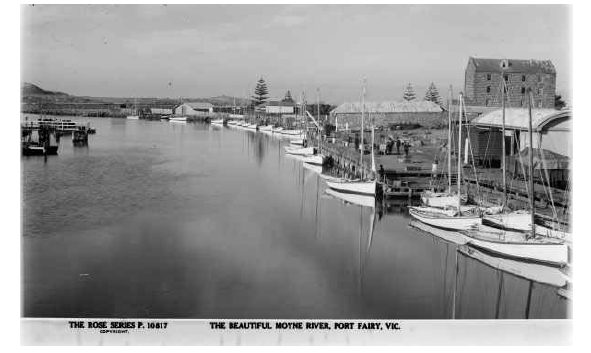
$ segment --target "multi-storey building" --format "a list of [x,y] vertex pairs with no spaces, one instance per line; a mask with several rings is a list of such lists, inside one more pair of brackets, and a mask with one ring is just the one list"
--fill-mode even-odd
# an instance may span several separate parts
[[506,107],[527,107],[527,96],[528,88],[532,88],[533,96],[533,107],[538,108],[554,108],[556,81],[556,69],[550,60],[488,59],[470,57],[465,72],[465,84],[464,91],[466,103],[473,106],[502,107],[502,95],[503,79],[506,83],[507,88]]

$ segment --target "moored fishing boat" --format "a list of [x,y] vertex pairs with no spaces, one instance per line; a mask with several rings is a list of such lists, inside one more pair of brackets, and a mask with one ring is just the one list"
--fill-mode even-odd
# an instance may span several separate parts
[[317,152],[316,151],[315,147],[307,147],[303,148],[291,146],[285,146],[284,149],[287,154],[298,155],[313,155]]
[[449,210],[447,215],[444,210],[435,210],[434,208],[424,207],[409,207],[409,214],[417,220],[435,227],[454,230],[468,230],[481,224],[481,217],[478,215],[470,214],[458,215],[457,210]]
[[370,195],[375,196],[376,192],[376,187],[377,183],[375,180],[371,181],[361,181],[363,180],[355,181],[344,180],[342,181],[326,181],[327,185],[331,188],[338,191],[346,193],[354,193],[366,195]]
[[[500,255],[517,258],[546,263],[559,266],[565,266],[568,262],[568,246],[563,239],[559,239],[546,236],[540,236],[536,231],[537,227],[534,220],[535,212],[535,205],[533,195],[534,186],[533,177],[533,154],[529,153],[529,203],[530,205],[529,210],[526,214],[529,218],[529,230],[525,232],[518,232],[498,229],[484,225],[480,226],[477,230],[467,231],[463,234],[470,238],[469,243],[474,246],[482,248]],[[531,87],[528,91],[528,105],[529,121],[528,128],[529,146],[533,146],[532,130],[532,94]],[[527,223],[521,218],[517,218],[521,220],[513,223]]]
[[484,225],[480,225],[477,229],[463,231],[462,234],[469,238],[468,243],[476,247],[481,248],[500,255],[515,258],[546,263],[559,266],[565,266],[568,262],[568,247],[562,240],[538,236],[529,236],[525,233],[502,230]]
[[569,282],[569,277],[558,268],[541,264],[499,257],[493,255],[469,246],[461,246],[458,250],[461,254],[465,255],[493,268],[503,271],[522,278],[540,283],[551,285],[555,287],[564,287]]

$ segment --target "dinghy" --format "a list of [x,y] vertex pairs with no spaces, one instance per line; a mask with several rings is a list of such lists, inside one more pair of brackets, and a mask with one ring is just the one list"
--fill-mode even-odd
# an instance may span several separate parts
[[211,120],[211,124],[213,125],[222,126],[224,125],[224,121],[222,117],[221,119],[219,119]]
[[325,164],[326,160],[326,158],[324,155],[320,154],[315,154],[317,155],[313,155],[303,156],[303,159],[306,164],[307,163],[321,166]]
[[457,210],[449,210],[447,215],[444,210],[426,207],[409,207],[409,214],[416,219],[422,222],[432,226],[444,229],[457,230],[465,230],[473,228],[481,224],[481,217],[478,215],[458,215]]
[[317,152],[316,151],[315,147],[308,147],[304,148],[289,146],[285,146],[284,149],[287,154],[298,155],[313,155]]

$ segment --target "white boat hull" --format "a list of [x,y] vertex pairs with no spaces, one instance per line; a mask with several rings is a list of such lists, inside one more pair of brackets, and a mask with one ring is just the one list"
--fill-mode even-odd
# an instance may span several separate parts
[[131,120],[139,120],[139,116],[134,115],[132,116],[127,116],[126,119]]
[[258,126],[254,124],[250,124],[246,126],[246,129],[249,130],[256,131],[258,127]]
[[298,155],[303,155],[301,156],[310,155],[314,155],[315,153],[315,148],[313,147],[300,148],[296,147],[287,146],[283,148],[287,154]]
[[316,165],[320,166],[324,165],[324,164],[326,160],[325,156],[321,154],[315,154],[317,155],[305,156],[303,158],[304,162],[307,163]]
[[212,120],[211,123],[213,125],[223,126],[224,124],[224,123],[223,119],[218,119],[220,120]]
[[187,118],[185,117],[172,117],[168,120],[171,122],[186,122],[187,120]]
[[502,256],[519,259],[546,263],[552,265],[563,266],[568,263],[568,246],[562,242],[554,239],[539,237],[532,239],[526,239],[525,234],[518,232],[503,231],[490,227],[482,226],[478,228],[480,229],[463,232],[464,235],[469,238],[468,243],[474,246]]
[[272,132],[273,128],[273,126],[271,125],[265,125],[267,126],[263,126],[259,127],[259,131]]
[[338,191],[347,193],[351,193],[367,195],[371,195],[375,196],[376,190],[376,181],[342,181],[344,182],[326,181],[327,185],[331,188]]
[[302,139],[292,139],[294,140],[290,140],[290,144],[295,145],[299,145],[303,146],[304,142],[304,140]]
[[355,194],[347,193],[342,193],[335,190],[329,189],[325,189],[325,193],[331,196],[346,202],[349,203],[365,207],[371,207],[371,208],[375,207],[375,197],[373,196]]
[[526,262],[500,257],[496,257],[468,246],[459,247],[459,252],[465,255],[483,263],[491,267],[514,275],[523,278],[540,283],[551,285],[557,287],[562,287],[566,285],[568,281],[568,277],[557,268],[534,263]]
[[410,215],[416,219],[422,222],[435,227],[454,230],[466,230],[474,228],[481,224],[481,218],[477,215],[458,216],[445,214],[441,212],[429,212],[417,207],[410,207],[409,210]]

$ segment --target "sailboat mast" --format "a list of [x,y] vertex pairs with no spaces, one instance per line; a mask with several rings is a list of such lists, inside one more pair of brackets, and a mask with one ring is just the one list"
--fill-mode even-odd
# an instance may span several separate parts
[[502,171],[503,193],[503,200],[502,209],[505,209],[507,205],[507,198],[506,177],[506,162],[505,129],[505,121],[506,99],[506,92],[507,88],[505,79],[504,78],[504,73],[503,71],[502,80],[502,138],[501,142],[502,146]]
[[530,87],[528,90],[528,116],[529,114],[528,123],[529,147],[530,147],[529,154],[529,199],[531,214],[531,238],[535,237],[535,213],[534,192],[533,169],[533,148],[532,109],[532,92]]
[[364,77],[363,83],[362,94],[361,115],[361,136],[360,151],[361,149],[360,158],[361,177],[363,180],[363,165],[364,143],[364,126],[365,104],[366,84],[366,80]]
[[303,90],[302,95],[302,105],[303,103],[302,117],[304,120],[304,128],[305,130],[304,135],[304,139],[306,140],[306,144],[307,142],[308,133],[307,124],[308,119],[307,117],[306,110],[305,93]]
[[461,176],[462,164],[461,157],[462,135],[462,112],[463,96],[460,92],[459,99],[459,115],[458,119],[459,123],[458,142],[458,152],[457,179],[458,201],[458,215],[461,215]]
[[451,142],[452,144],[451,135],[451,125],[452,115],[451,111],[453,94],[452,90],[452,86],[450,85],[449,91],[448,110],[448,134],[447,151],[448,173],[448,191],[450,194],[452,189],[451,168]]
[[318,148],[319,152],[320,150],[320,125],[319,127],[320,121],[320,90],[321,89],[317,88],[317,130]]

